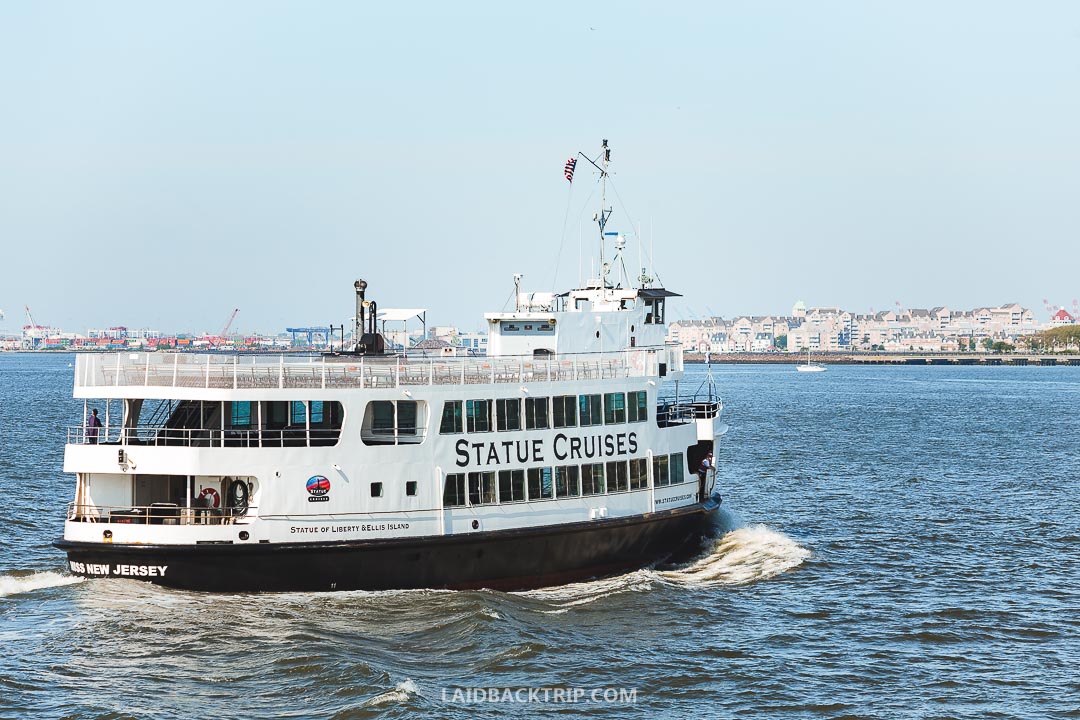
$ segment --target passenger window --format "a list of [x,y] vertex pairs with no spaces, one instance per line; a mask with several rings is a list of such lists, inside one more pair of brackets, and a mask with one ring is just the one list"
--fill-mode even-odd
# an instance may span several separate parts
[[553,398],[553,419],[555,428],[577,427],[577,404],[578,400],[577,396],[557,396]]
[[525,399],[525,428],[528,430],[549,428],[548,409],[548,397],[529,397]]
[[525,474],[524,470],[518,469],[513,470],[505,470],[499,471],[499,501],[503,503],[514,502],[521,502],[525,500]]
[[371,497],[382,497],[383,493],[383,482],[371,482],[370,487]]
[[466,505],[466,494],[465,489],[466,479],[464,474],[460,473],[446,475],[444,488],[443,505],[447,507],[462,506]]
[[648,410],[647,405],[648,399],[647,392],[644,391],[628,392],[627,403],[628,418],[629,422],[643,422],[648,420]]
[[624,393],[619,392],[617,393],[608,393],[604,395],[604,420],[605,424],[617,424],[626,422],[626,398]]
[[560,498],[565,497],[573,497],[580,496],[581,492],[579,476],[579,468],[576,466],[559,466],[555,468],[555,474],[556,496]]
[[468,474],[469,492],[469,501],[471,505],[492,504],[496,502],[495,485],[495,472],[473,472]]
[[582,427],[598,425],[602,424],[602,410],[601,395],[597,394],[595,395],[582,395],[579,399],[579,422]]
[[521,402],[517,397],[512,399],[500,399],[496,400],[496,409],[497,431],[517,431],[521,429]]
[[594,463],[581,466],[581,477],[582,495],[595,495],[604,493],[604,467],[602,463]]
[[608,491],[613,492],[626,491],[628,487],[627,463],[624,461],[611,461],[607,463],[607,475]]
[[530,468],[527,470],[528,482],[528,497],[530,501],[534,500],[549,499],[553,497],[553,490],[552,473],[551,468],[544,467],[542,468]]
[[653,457],[653,467],[654,485],[658,487],[662,486],[666,486],[670,484],[669,477],[669,466],[668,457],[667,455]]
[[634,490],[648,487],[648,460],[645,458],[629,460],[629,489]]
[[370,401],[367,406],[361,429],[361,438],[365,445],[385,445],[414,444],[422,442],[426,423],[426,404],[416,401]]
[[466,416],[468,432],[472,433],[491,432],[491,400],[468,400],[466,403]]
[[443,411],[440,426],[440,434],[459,434],[464,432],[464,422],[462,406],[464,404],[459,400],[446,401],[443,406]]
[[684,482],[686,478],[684,470],[683,457],[683,453],[675,453],[670,456],[670,464],[669,468],[670,478],[670,483],[673,484]]

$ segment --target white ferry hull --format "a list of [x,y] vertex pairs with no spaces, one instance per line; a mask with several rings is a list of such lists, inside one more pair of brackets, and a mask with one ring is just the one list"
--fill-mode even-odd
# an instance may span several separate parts
[[721,499],[715,495],[702,503],[643,515],[551,526],[438,537],[318,543],[202,544],[191,546],[103,544],[58,540],[54,544],[68,554],[70,572],[84,577],[136,579],[181,589],[218,592],[383,590],[390,589],[471,589],[524,590],[613,575],[665,561],[690,557],[709,533]]

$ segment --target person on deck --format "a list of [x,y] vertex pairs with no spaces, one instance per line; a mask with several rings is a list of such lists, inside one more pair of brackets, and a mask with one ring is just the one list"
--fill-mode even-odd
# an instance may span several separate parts
[[99,431],[102,426],[101,420],[98,417],[98,410],[93,408],[90,416],[87,420],[86,437],[88,444],[98,444]]
[[710,451],[703,459],[697,471],[699,478],[699,501],[705,500],[706,486],[706,480],[708,472],[715,469],[713,458],[713,453]]

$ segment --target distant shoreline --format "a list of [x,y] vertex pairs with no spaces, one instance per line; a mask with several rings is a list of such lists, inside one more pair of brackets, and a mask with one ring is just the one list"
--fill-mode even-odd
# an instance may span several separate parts
[[[1003,365],[1020,366],[1080,366],[1080,353],[1049,353],[1045,354],[1017,353],[1000,354],[971,352],[963,353],[913,353],[858,352],[854,353],[823,353],[813,355],[813,363],[827,365],[945,365],[996,366]],[[160,350],[150,351],[139,349],[116,350],[73,349],[8,350],[0,351],[0,355],[59,355],[158,352],[191,355],[197,354],[230,355],[246,356],[284,354],[309,355],[320,354],[325,351],[311,349],[215,350]],[[805,362],[805,357],[798,353],[776,352],[744,353],[713,353],[708,357],[712,364],[742,364],[797,365]],[[685,353],[683,363],[694,365],[705,364],[705,355],[701,353]]]
[[[909,353],[858,352],[854,353],[829,353],[815,354],[812,361],[817,364],[834,365],[954,365],[1075,366],[1080,367],[1080,354],[1074,353],[1033,354],[1029,353],[1013,353],[1003,354],[968,352],[964,353]],[[772,353],[722,353],[710,354],[710,362],[714,364],[771,364],[794,365],[805,363],[805,357],[795,353]],[[705,364],[705,355],[700,353],[686,353],[683,360],[687,364]]]

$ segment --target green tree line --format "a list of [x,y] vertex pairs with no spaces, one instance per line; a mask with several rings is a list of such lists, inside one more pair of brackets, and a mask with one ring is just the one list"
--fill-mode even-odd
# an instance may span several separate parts
[[1080,325],[1069,325],[1052,328],[1036,335],[1031,337],[1032,348],[1036,350],[1036,342],[1039,349],[1050,351],[1059,351],[1080,350]]

